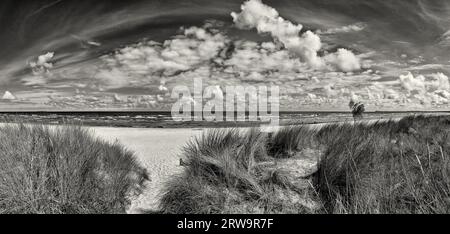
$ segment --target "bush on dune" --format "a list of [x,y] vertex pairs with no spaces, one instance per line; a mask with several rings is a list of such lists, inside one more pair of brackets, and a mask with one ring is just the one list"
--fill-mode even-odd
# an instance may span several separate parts
[[39,125],[10,124],[0,127],[0,213],[123,213],[130,203],[130,196],[139,194],[143,188],[143,184],[148,179],[147,172],[137,162],[132,152],[125,149],[117,143],[108,143],[95,138],[85,129],[75,126],[50,127]]
[[[397,121],[381,121],[373,123],[359,123],[329,124],[319,128],[310,128],[303,126],[290,126],[282,128],[271,136],[261,133],[256,130],[238,132],[237,130],[214,130],[187,145],[183,154],[187,161],[185,172],[166,184],[160,208],[163,213],[450,213],[450,142],[450,117],[410,116]],[[316,171],[305,178],[296,174],[296,170],[301,171],[303,157],[312,156],[318,160]]]

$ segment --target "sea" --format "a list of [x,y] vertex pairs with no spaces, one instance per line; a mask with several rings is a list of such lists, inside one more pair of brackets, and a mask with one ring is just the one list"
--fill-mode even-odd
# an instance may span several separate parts
[[[7,123],[20,123],[43,124],[53,125],[70,124],[74,124],[86,126],[120,127],[133,128],[194,128],[247,127],[255,127],[268,123],[263,121],[232,121],[228,120],[224,121],[195,121],[193,120],[189,121],[172,118],[171,112],[159,111],[158,112],[152,111],[91,111],[77,112],[66,111],[62,112],[0,112],[0,122]],[[327,123],[353,121],[352,113],[348,112],[280,112],[278,116],[280,125],[289,125],[308,124]],[[411,115],[448,115],[450,112],[368,112],[363,115],[363,119],[369,120],[399,118]]]

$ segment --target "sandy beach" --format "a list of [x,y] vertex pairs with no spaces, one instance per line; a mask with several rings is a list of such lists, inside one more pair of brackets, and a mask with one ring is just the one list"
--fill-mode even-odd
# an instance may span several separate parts
[[203,129],[155,129],[133,128],[119,128],[97,127],[92,127],[93,134],[108,141],[118,141],[129,149],[135,152],[138,159],[147,169],[149,173],[151,181],[147,185],[147,187],[143,194],[134,199],[127,213],[138,213],[142,210],[151,210],[157,208],[158,196],[162,187],[162,183],[166,181],[172,176],[181,171],[179,164],[179,153],[185,143],[192,137],[202,134]]
[[[144,211],[148,211],[157,210],[161,193],[164,183],[177,174],[182,172],[182,168],[179,164],[180,154],[183,147],[191,138],[201,136],[208,128],[167,128],[163,129],[155,128],[127,128],[105,127],[85,127],[91,130],[91,133],[96,137],[111,142],[117,141],[128,149],[134,152],[138,160],[147,170],[150,176],[150,181],[147,182],[145,191],[137,197],[132,197],[132,203],[126,213],[140,213]],[[329,123],[311,124],[305,126],[314,130],[318,130]],[[389,120],[367,120],[363,121],[367,126],[378,122],[386,122]],[[274,127],[270,128],[261,128],[261,130],[270,131],[275,131],[280,127]],[[355,124],[353,122],[340,122],[343,123]],[[238,128],[243,131],[249,128]],[[0,123],[1,127],[6,123]],[[394,118],[390,120],[399,120]],[[49,125],[53,127],[58,125]]]
[[[179,164],[181,149],[190,139],[201,135],[208,128],[167,128],[163,129],[153,128],[127,128],[105,127],[85,127],[91,130],[93,135],[101,139],[112,142],[117,141],[123,145],[128,149],[134,152],[138,160],[147,170],[150,176],[150,180],[146,185],[146,189],[140,196],[132,198],[132,203],[127,212],[130,213],[139,213],[146,210],[153,210],[157,209],[160,194],[164,183],[173,176],[181,172],[182,168]],[[307,126],[314,128],[319,128],[327,124],[312,124]],[[276,131],[278,127],[272,127],[269,131]],[[5,123],[0,123],[1,127]],[[249,128],[239,128],[245,130]]]

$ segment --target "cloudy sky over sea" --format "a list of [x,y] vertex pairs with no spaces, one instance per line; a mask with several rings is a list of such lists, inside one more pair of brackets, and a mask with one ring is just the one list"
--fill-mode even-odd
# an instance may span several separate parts
[[449,110],[450,104],[450,17],[450,2],[443,0],[426,1],[342,0],[252,0],[248,1],[182,0],[139,0],[123,1],[102,0],[8,1],[0,2],[0,90],[1,94],[0,107],[5,110],[73,110],[124,109],[169,110],[175,100],[170,97],[171,89],[177,85],[192,86],[192,78],[202,78],[204,85],[215,85],[219,89],[234,85],[276,85],[280,87],[280,110],[347,110],[350,98],[364,102],[367,110]]

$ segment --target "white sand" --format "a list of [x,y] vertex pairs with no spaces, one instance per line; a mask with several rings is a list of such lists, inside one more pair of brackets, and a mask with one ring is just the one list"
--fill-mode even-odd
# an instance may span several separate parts
[[202,134],[203,130],[199,129],[155,129],[123,128],[92,127],[93,133],[101,138],[109,141],[113,141],[117,140],[129,149],[134,151],[138,159],[142,164],[148,170],[151,180],[147,185],[146,191],[138,197],[134,199],[127,213],[137,213],[141,210],[156,209],[158,204],[162,184],[175,174],[180,173],[182,168],[179,165],[179,153],[185,143],[192,137]]

